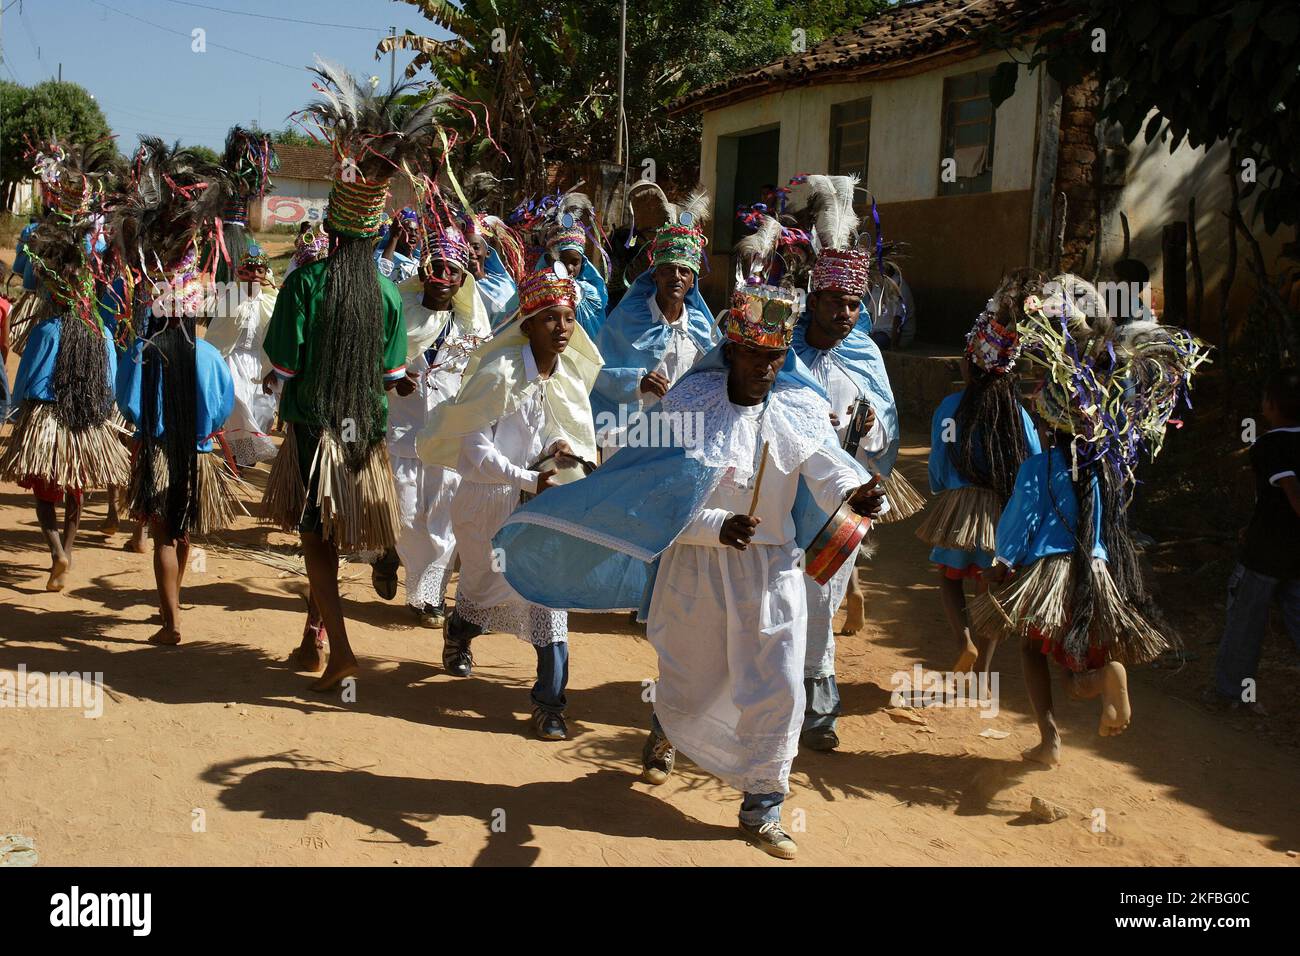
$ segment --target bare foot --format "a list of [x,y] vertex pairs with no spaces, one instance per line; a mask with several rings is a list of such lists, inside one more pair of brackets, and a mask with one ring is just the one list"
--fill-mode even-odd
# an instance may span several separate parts
[[120,529],[119,518],[115,515],[109,515],[100,526],[99,530],[104,536],[109,537],[118,533]]
[[847,608],[845,622],[841,634],[846,635],[854,635],[865,626],[864,598],[860,593],[849,592],[847,596]]
[[1131,708],[1127,688],[1127,674],[1122,664],[1112,661],[1102,667],[1102,709],[1098,733],[1102,736],[1115,736],[1121,734],[1129,725],[1131,718]]
[[309,686],[311,690],[323,693],[333,692],[346,679],[359,673],[359,666],[354,657],[347,661],[336,661],[331,657],[324,674]]
[[174,646],[181,644],[181,632],[177,629],[164,626],[148,639],[149,643],[165,646]]
[[951,670],[955,673],[966,673],[972,671],[979,655],[977,647],[970,638],[966,636],[965,644]]
[[123,550],[134,553],[142,554],[146,552],[146,546],[142,535],[137,534],[128,539],[123,546]]
[[1022,756],[1027,761],[1038,763],[1051,768],[1057,767],[1060,762],[1060,739],[1059,734],[1053,733],[1053,735],[1045,739],[1037,746],[1023,752]]
[[46,590],[50,592],[58,592],[63,590],[65,586],[65,578],[70,566],[70,561],[66,556],[54,559],[46,586]]

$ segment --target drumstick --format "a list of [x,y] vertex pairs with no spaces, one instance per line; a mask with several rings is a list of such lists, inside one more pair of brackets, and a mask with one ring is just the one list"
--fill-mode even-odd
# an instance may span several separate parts
[[762,447],[760,464],[757,474],[754,491],[750,507],[748,513],[749,518],[753,516],[756,509],[767,459],[767,452],[768,446],[765,440]]

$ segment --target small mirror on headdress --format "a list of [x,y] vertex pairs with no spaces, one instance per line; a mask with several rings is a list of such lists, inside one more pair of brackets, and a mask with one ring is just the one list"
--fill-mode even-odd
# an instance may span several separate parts
[[558,260],[553,263],[552,268],[553,273],[559,278],[563,279],[569,277],[569,269],[562,261]]
[[690,211],[684,211],[679,215],[679,219],[678,221],[681,226],[688,227],[692,226],[695,217]]
[[565,229],[571,229],[575,223],[573,216],[569,213],[565,211],[560,220],[561,225]]

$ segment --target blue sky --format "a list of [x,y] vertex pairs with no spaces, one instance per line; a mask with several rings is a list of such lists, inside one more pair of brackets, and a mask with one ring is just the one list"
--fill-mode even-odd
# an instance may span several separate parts
[[[375,62],[374,47],[391,26],[431,36],[446,36],[413,5],[391,0],[129,0],[1,0],[4,62],[0,75],[28,86],[56,76],[61,61],[63,79],[85,86],[98,100],[124,151],[129,153],[141,132],[221,149],[229,126],[259,121],[267,129],[283,128],[287,114],[306,105],[314,97],[306,67],[317,53],[339,62],[363,76],[378,74],[385,85],[389,77],[388,58]],[[207,51],[192,52],[192,30],[205,30]],[[399,52],[397,64],[398,77],[413,55]],[[278,17],[310,22],[284,22],[263,17]]]

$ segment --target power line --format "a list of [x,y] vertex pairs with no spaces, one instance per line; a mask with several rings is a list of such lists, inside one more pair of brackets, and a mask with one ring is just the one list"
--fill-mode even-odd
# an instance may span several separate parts
[[248,12],[213,6],[188,0],[167,0],[172,3],[230,14],[269,20],[314,26],[347,29],[371,33],[383,32],[377,28],[344,24],[328,23]]
[[[98,0],[91,0],[91,2],[119,15],[124,16],[168,33],[192,39],[192,34],[183,31],[172,29],[115,8]],[[207,45],[243,56],[280,66],[292,70],[297,73],[303,72],[303,67],[291,65],[280,61],[250,53],[246,51],[214,42],[207,42]]]

